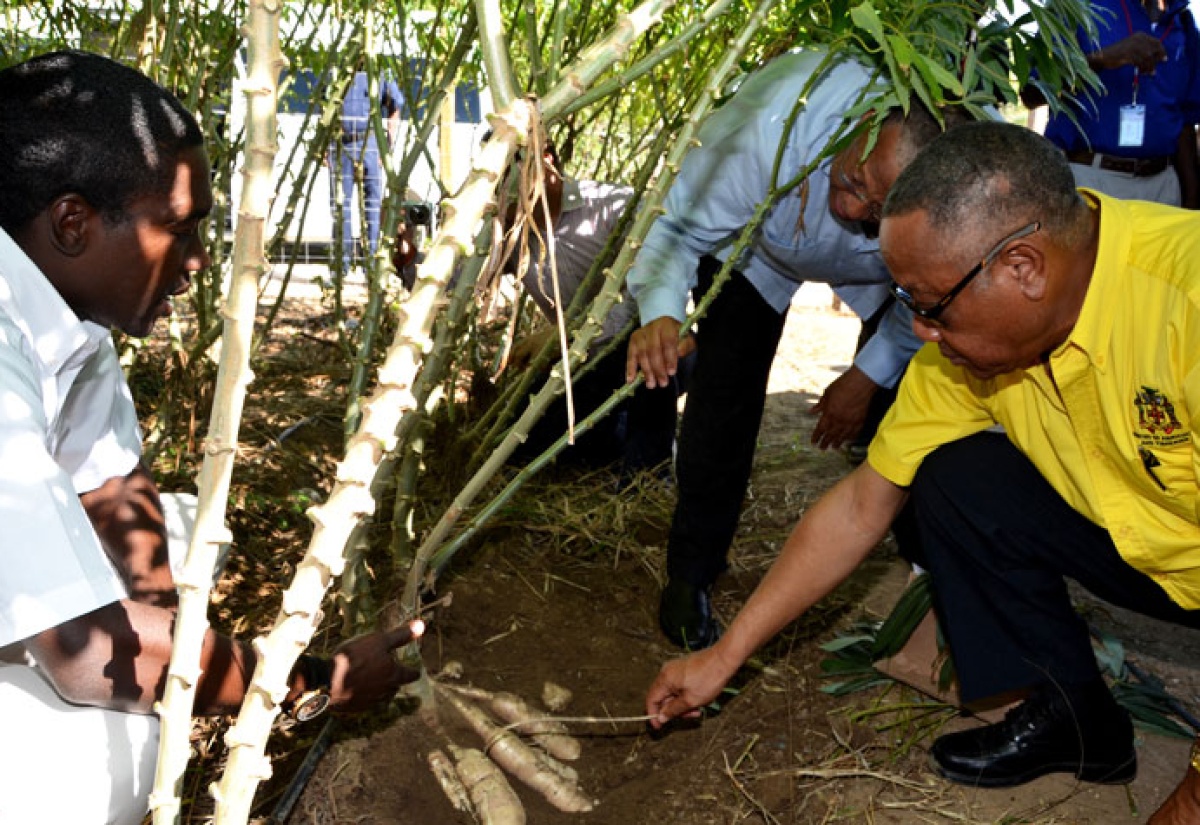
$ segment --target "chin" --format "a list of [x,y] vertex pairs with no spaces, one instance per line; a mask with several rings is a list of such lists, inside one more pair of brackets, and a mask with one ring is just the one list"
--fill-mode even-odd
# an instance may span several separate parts
[[157,319],[143,320],[145,319],[138,319],[120,327],[121,331],[127,335],[136,338],[144,338],[149,336],[153,331],[157,323]]

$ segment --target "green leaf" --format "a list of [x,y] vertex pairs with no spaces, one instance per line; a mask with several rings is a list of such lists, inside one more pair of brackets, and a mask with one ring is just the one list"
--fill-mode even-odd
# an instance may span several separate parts
[[930,59],[923,55],[917,55],[917,68],[930,84],[931,88],[935,85],[949,92],[956,97],[962,97],[964,93],[963,83],[956,76],[935,60]]
[[856,27],[870,34],[877,44],[886,49],[886,43],[883,25],[875,9],[870,0],[864,2],[850,9],[850,17]]
[[914,72],[911,76],[913,88],[917,95],[928,109],[935,112],[943,101],[939,88],[936,94],[930,92],[920,74]]
[[908,85],[908,73],[900,71],[890,50],[884,49],[884,56],[892,79],[894,90],[901,108],[907,114],[910,104],[910,89]]
[[948,655],[943,662],[939,670],[937,681],[938,688],[943,691],[947,691],[954,682],[956,675],[953,659]]
[[819,648],[827,652],[837,652],[861,643],[871,643],[875,637],[867,635],[851,635],[847,636],[842,636],[821,645]]
[[875,659],[885,658],[893,655],[903,647],[932,605],[932,598],[928,574],[922,574],[912,581],[898,599],[892,611],[884,621],[875,637],[872,654]]
[[977,47],[972,47],[967,50],[963,71],[962,84],[964,91],[972,89],[975,83],[976,69],[978,58],[978,51]]
[[874,670],[869,660],[857,661],[835,658],[824,658],[820,664],[820,669],[822,673],[829,674],[844,674],[852,672],[868,672]]
[[858,679],[824,685],[819,689],[825,693],[837,696],[841,696],[874,687],[889,684],[892,680],[879,674],[873,676],[865,676]]
[[891,48],[895,60],[901,69],[907,71],[912,65],[915,59],[920,57],[906,38],[901,35],[898,34],[894,35],[887,35],[886,39]]
[[1093,629],[1092,634],[1096,641],[1093,646],[1096,657],[1101,666],[1115,678],[1121,678],[1125,668],[1125,654],[1123,643],[1113,635]]

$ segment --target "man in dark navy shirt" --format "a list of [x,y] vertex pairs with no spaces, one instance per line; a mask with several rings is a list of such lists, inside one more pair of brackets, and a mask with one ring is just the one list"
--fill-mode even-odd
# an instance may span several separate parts
[[1078,127],[1065,112],[1050,119],[1044,135],[1063,150],[1070,160],[1077,184],[1119,197],[1200,208],[1200,175],[1198,171],[1195,123],[1200,121],[1200,36],[1186,0],[1093,0],[1097,32],[1094,39],[1080,32],[1078,38],[1090,65],[1104,86],[1105,92],[1072,107]]

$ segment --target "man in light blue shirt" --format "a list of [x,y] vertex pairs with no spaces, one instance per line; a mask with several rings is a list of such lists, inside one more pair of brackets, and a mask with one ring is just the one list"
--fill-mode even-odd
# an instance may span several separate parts
[[[709,604],[710,587],[724,569],[749,478],[770,368],[792,297],[803,281],[827,282],[861,318],[878,322],[878,330],[858,351],[852,367],[829,386],[812,411],[820,416],[811,440],[822,448],[837,447],[858,436],[877,389],[894,387],[919,344],[911,329],[911,314],[889,300],[887,272],[875,237],[882,205],[892,182],[917,151],[942,131],[935,118],[915,104],[907,119],[897,112],[886,122],[871,153],[864,159],[866,131],[777,202],[697,329],[697,358],[679,438],[676,465],[679,493],[668,546],[668,580],[660,606],[660,626],[673,643],[694,649],[710,646],[720,633]],[[699,131],[699,147],[688,154],[665,203],[665,213],[653,226],[627,279],[644,325],[630,337],[627,379],[642,371],[650,388],[671,382],[680,352],[679,334],[690,290],[702,295],[773,184],[794,180],[825,148],[871,80],[871,70],[848,58],[835,60],[808,92],[808,104],[792,124],[776,179],[771,176],[789,114],[827,55],[816,50],[782,55],[751,76]]]

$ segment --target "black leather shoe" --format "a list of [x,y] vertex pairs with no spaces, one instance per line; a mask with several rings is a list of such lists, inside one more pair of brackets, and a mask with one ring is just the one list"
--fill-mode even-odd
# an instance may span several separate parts
[[1116,703],[1102,682],[1092,687],[1066,696],[1058,689],[1044,687],[1009,712],[1002,722],[939,737],[929,751],[933,768],[945,778],[960,784],[982,787],[1008,787],[1022,784],[1046,774],[1058,772],[1073,773],[1078,780],[1108,784],[1124,784],[1133,780],[1138,769],[1130,715]]
[[661,629],[670,641],[677,646],[692,651],[710,647],[720,638],[720,627],[712,613],[710,594],[710,589],[698,587],[681,580],[671,579],[663,589],[660,600],[659,619]]

